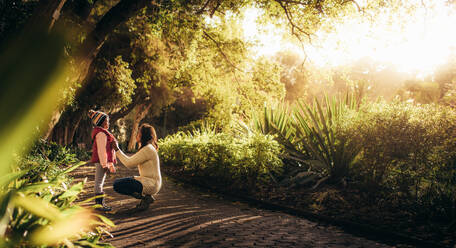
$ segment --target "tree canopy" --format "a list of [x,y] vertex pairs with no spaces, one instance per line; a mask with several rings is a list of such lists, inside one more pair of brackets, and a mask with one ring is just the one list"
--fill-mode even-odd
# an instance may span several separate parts
[[[86,112],[91,108],[104,110],[110,114],[113,121],[127,117],[137,124],[144,118],[158,118],[166,122],[163,114],[175,111],[173,103],[178,99],[182,102],[200,103],[201,116],[220,127],[228,126],[233,118],[247,118],[262,107],[266,102],[280,101],[293,98],[292,94],[305,81],[306,73],[295,68],[285,73],[284,66],[296,67],[296,63],[284,57],[274,61],[263,58],[253,58],[247,53],[251,44],[243,39],[243,28],[240,20],[246,8],[257,8],[262,10],[258,23],[271,23],[287,27],[290,36],[301,42],[311,42],[314,33],[321,28],[330,28],[332,23],[348,15],[360,13],[365,14],[379,7],[400,6],[395,1],[379,0],[361,4],[356,1],[338,0],[289,1],[285,0],[164,0],[160,1],[140,0],[47,0],[34,1],[1,1],[2,20],[0,42],[4,43],[13,34],[19,35],[33,28],[66,33],[68,38],[65,53],[73,73],[69,80],[71,85],[62,95],[64,104],[56,110],[45,137],[63,144],[88,142]],[[289,80],[302,81],[294,84]]]

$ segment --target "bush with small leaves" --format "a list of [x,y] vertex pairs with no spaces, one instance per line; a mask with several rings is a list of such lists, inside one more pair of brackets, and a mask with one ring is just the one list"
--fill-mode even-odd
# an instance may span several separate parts
[[274,180],[274,175],[280,174],[283,164],[279,156],[281,152],[280,146],[270,135],[254,134],[242,137],[234,137],[233,135],[225,133],[217,133],[214,131],[194,131],[193,133],[189,132],[179,132],[160,141],[160,157],[164,164],[168,166],[179,166],[183,172],[202,178],[206,181],[201,183],[216,182],[229,188],[248,190],[253,190],[262,184],[267,184]]

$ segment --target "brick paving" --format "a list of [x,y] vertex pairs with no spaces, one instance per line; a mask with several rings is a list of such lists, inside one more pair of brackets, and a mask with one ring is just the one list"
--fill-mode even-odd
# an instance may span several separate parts
[[[118,177],[137,175],[137,170],[130,170],[122,166],[118,166],[118,173],[110,176],[105,185],[105,190],[110,198],[107,203],[114,208],[113,212],[107,215],[117,226],[111,230],[112,236],[104,240],[118,247],[304,247],[390,247],[390,246],[346,233],[338,227],[316,223],[302,218],[283,213],[255,208],[243,203],[230,201],[212,193],[202,192],[164,177],[163,186],[155,201],[148,210],[141,212],[130,212],[139,200],[116,194],[112,188],[112,181]],[[78,169],[74,174],[76,181],[88,176],[86,198],[93,195],[93,184],[94,166],[87,165]]]

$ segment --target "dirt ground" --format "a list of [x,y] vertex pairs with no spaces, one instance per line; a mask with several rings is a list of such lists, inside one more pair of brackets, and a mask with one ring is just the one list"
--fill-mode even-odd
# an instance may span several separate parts
[[[131,211],[139,200],[115,193],[112,188],[112,184],[115,178],[138,175],[137,170],[130,170],[118,164],[118,172],[109,176],[105,184],[105,191],[108,196],[107,203],[114,208],[112,212],[104,214],[117,225],[111,231],[114,237],[108,237],[104,240],[118,247],[367,247],[392,247],[380,243],[346,233],[338,227],[320,224],[298,217],[279,212],[258,209],[237,201],[229,200],[214,194],[201,191],[197,188],[181,184],[164,176],[163,186],[155,201],[148,210],[140,212]],[[73,174],[77,182],[87,177],[84,198],[93,196],[94,166],[89,164],[77,169]]]

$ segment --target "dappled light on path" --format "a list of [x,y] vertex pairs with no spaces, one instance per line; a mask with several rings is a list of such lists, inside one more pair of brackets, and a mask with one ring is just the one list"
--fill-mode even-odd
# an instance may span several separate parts
[[[254,208],[246,204],[224,198],[212,193],[202,192],[198,189],[184,185],[164,177],[163,188],[157,196],[155,201],[148,210],[140,212],[131,212],[138,200],[115,193],[112,188],[112,183],[115,178],[135,175],[136,171],[126,169],[119,165],[118,173],[108,178],[105,187],[106,192],[109,197],[108,204],[113,207],[114,211],[105,215],[117,225],[111,231],[113,238],[106,237],[106,241],[117,247],[387,247],[389,246],[345,233],[339,228],[320,224],[297,217],[282,213]],[[90,175],[91,166],[85,166],[75,175],[77,180],[82,180],[82,176]],[[86,187],[88,191],[87,198],[92,195],[93,179],[89,178]]]

